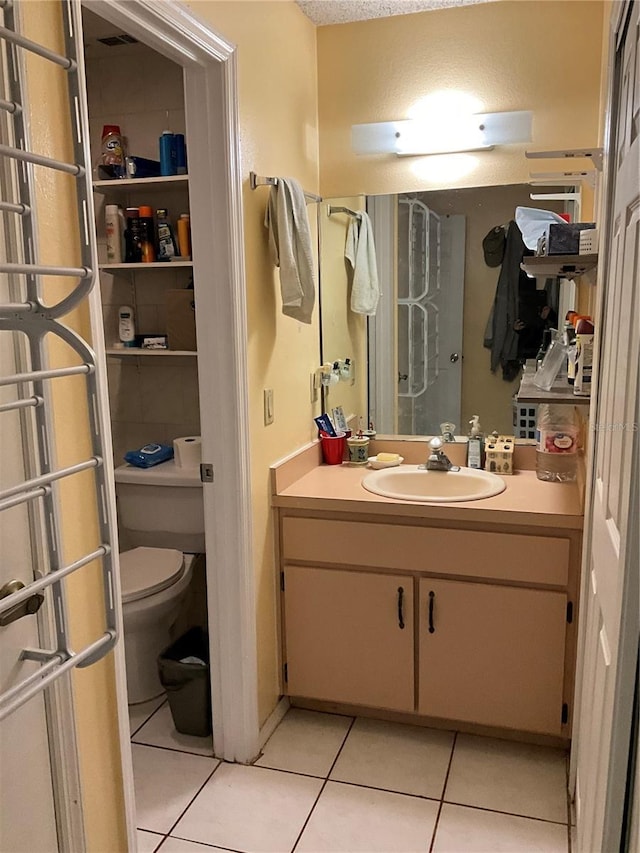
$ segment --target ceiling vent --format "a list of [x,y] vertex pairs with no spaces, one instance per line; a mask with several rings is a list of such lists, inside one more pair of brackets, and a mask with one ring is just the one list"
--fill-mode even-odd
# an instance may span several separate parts
[[96,39],[97,41],[109,47],[121,45],[138,43],[137,39],[125,33]]

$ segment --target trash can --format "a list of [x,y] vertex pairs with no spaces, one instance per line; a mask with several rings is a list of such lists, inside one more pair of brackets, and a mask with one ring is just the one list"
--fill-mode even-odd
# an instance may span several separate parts
[[189,630],[158,656],[158,671],[160,680],[167,694],[171,712],[176,730],[184,734],[205,737],[212,732],[210,688],[209,653],[208,633],[201,628],[195,627]]

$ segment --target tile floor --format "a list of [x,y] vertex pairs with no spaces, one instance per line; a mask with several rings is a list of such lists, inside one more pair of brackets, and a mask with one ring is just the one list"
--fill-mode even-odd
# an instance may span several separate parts
[[250,853],[488,853],[571,853],[566,788],[566,756],[564,751],[469,735],[358,718],[291,709],[265,746],[263,753],[253,767],[223,763],[213,758],[211,740],[176,734],[167,704],[158,700],[130,709],[140,853],[210,853],[217,850]]

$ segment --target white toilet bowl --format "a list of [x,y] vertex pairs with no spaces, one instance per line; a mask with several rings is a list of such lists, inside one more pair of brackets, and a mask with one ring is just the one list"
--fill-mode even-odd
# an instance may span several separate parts
[[194,555],[181,553],[175,549],[139,547],[120,554],[120,570],[123,610],[123,629],[125,649],[128,704],[142,703],[160,695],[164,692],[157,672],[157,657],[171,642],[170,630],[176,619],[191,579]]

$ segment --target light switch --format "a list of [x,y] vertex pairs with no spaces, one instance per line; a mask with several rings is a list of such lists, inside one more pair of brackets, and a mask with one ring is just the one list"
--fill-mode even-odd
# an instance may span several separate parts
[[269,425],[273,423],[274,419],[273,389],[264,389],[264,426]]

